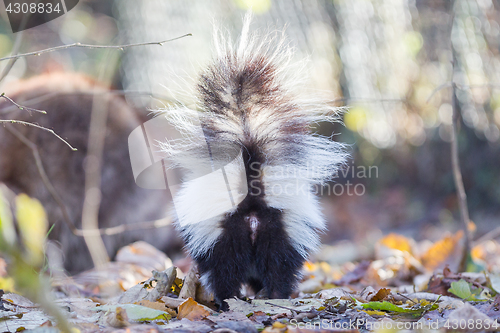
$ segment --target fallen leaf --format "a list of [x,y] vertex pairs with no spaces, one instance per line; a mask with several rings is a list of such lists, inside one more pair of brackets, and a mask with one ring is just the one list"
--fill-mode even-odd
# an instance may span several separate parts
[[121,307],[117,307],[115,311],[109,314],[106,319],[106,323],[113,327],[117,328],[121,328],[126,327],[130,325],[127,314],[126,310]]
[[378,243],[387,247],[391,249],[394,249],[399,250],[405,252],[412,253],[412,246],[410,240],[404,236],[398,234],[392,233],[390,233],[390,234],[384,237],[380,240],[379,239]]
[[171,318],[170,314],[164,311],[158,310],[143,306],[135,304],[119,304],[117,305],[105,305],[99,306],[94,309],[97,311],[115,311],[119,307],[125,310],[127,315],[130,320],[137,321],[150,321],[158,319],[166,320],[170,320]]
[[378,292],[369,300],[372,301],[380,301],[384,300],[387,296],[391,294],[391,289],[387,288],[382,288],[378,290]]
[[489,276],[491,287],[495,292],[500,293],[500,275],[497,275],[493,274]]
[[394,312],[399,313],[420,314],[426,311],[433,310],[438,308],[438,304],[433,304],[425,306],[420,306],[420,305],[410,308],[397,305],[387,301],[381,302],[372,302],[361,304],[362,307],[366,309],[370,309],[374,310]]
[[388,314],[385,312],[374,310],[361,310],[364,312],[370,315],[374,315],[385,316]]
[[178,313],[177,318],[180,319],[186,318],[192,321],[201,320],[207,316],[211,315],[212,311],[204,306],[199,304],[191,298],[188,299],[181,303],[178,308]]
[[143,300],[133,303],[135,304],[158,310],[163,311],[167,311],[168,308],[166,307],[165,303],[157,302],[152,302],[148,300]]
[[455,235],[448,235],[438,241],[421,257],[421,261],[424,267],[429,271],[433,271],[439,268],[443,268],[450,265],[452,271],[457,271],[460,264],[463,246],[463,231],[459,230]]
[[[466,323],[467,331],[473,332],[474,331],[484,331],[484,328],[489,327],[495,322],[485,314],[481,312],[468,303],[465,303],[464,306],[452,311],[449,316],[447,322],[451,323],[450,324],[451,328],[453,328],[454,323],[457,323],[459,328],[462,323]],[[499,328],[496,326],[495,331]],[[473,322],[473,325],[468,324]]]
[[485,301],[488,300],[481,295],[483,290],[478,288],[473,288],[471,284],[466,281],[462,279],[461,280],[452,282],[449,290],[448,291],[458,297],[468,301]]

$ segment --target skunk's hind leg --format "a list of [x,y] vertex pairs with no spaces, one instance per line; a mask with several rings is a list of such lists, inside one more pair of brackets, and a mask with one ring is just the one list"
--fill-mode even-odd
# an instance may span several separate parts
[[304,259],[300,254],[293,246],[285,230],[282,218],[282,212],[276,209],[269,208],[264,212],[260,212],[259,217],[262,221],[259,228],[255,244],[256,256],[256,267],[258,275],[261,279],[269,298],[288,298],[295,288]]
[[228,304],[224,300],[240,295],[242,284],[246,282],[252,265],[252,245],[249,236],[249,231],[242,227],[243,217],[239,214],[235,214],[226,217],[222,224],[223,229],[222,233],[213,247],[210,252],[196,258],[202,278],[202,282],[214,293],[215,299],[221,310],[225,311],[228,310]]

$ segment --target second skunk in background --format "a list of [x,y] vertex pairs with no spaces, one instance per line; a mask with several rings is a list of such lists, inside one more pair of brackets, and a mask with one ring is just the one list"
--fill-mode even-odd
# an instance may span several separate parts
[[[249,33],[250,15],[247,15],[238,47],[234,48],[216,31],[215,36],[216,55],[212,62],[201,74],[197,84],[198,112],[184,107],[165,110],[165,116],[187,138],[176,143],[164,143],[163,148],[171,162],[183,167],[191,174],[196,174],[201,164],[217,163],[219,159],[224,159],[224,153],[206,155],[204,147],[234,147],[241,150],[246,175],[247,197],[231,209],[214,217],[177,223],[190,254],[198,265],[202,281],[215,295],[216,300],[224,311],[229,306],[223,300],[239,295],[243,283],[248,283],[256,293],[263,288],[269,298],[289,298],[298,280],[301,267],[311,251],[316,250],[319,244],[318,233],[326,228],[314,187],[328,181],[346,158],[343,145],[328,138],[311,133],[311,125],[318,122],[335,120],[336,109],[320,102],[300,98],[300,73],[289,66],[292,54],[283,37],[261,38]],[[184,219],[204,215],[203,203],[209,201],[212,207],[217,205],[217,193],[210,193],[218,187],[196,182],[184,182],[175,196],[177,203],[197,212],[183,216]],[[200,144],[188,138],[199,136],[196,126],[189,120],[197,117],[203,129],[204,141]]]

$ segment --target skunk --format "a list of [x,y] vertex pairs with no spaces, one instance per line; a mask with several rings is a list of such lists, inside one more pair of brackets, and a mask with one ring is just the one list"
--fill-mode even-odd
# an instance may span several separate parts
[[[242,284],[247,283],[256,293],[263,288],[269,298],[289,298],[298,280],[302,265],[312,251],[316,250],[319,244],[318,232],[325,230],[325,224],[314,189],[329,180],[346,159],[345,145],[311,132],[311,125],[323,121],[336,121],[339,110],[324,103],[303,99],[298,84],[301,73],[290,66],[293,51],[282,36],[260,39],[257,35],[249,33],[250,15],[247,14],[238,47],[234,49],[219,30],[215,32],[216,56],[199,77],[196,88],[198,96],[197,110],[181,107],[173,107],[162,111],[171,124],[184,136],[180,139],[162,142],[161,148],[170,164],[187,170],[188,174],[173,192],[177,226],[184,240],[188,251],[197,264],[203,284],[214,293],[215,299],[222,310],[228,310],[228,304],[223,300],[239,295]],[[232,194],[241,197],[228,209],[216,209],[224,203],[225,187],[211,182],[211,178],[195,181],[206,167],[216,170],[233,159],[239,150],[244,182]],[[237,184],[237,169],[225,168],[224,179]],[[196,126],[198,120],[202,130]]]

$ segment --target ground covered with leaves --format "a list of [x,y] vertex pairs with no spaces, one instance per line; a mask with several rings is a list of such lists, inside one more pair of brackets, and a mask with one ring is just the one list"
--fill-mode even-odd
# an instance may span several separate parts
[[[29,299],[15,292],[18,281],[10,281],[11,290],[7,290],[9,278],[5,261],[0,261],[0,280],[4,287],[0,302],[0,332],[17,332],[25,330],[40,332],[56,332],[57,316],[45,307],[45,303],[55,304],[73,332],[115,331],[132,332],[274,332],[387,331],[499,331],[500,325],[500,244],[491,239],[474,246],[468,265],[469,272],[458,273],[463,245],[463,236],[460,232],[443,236],[438,242],[417,242],[397,234],[390,234],[376,241],[371,260],[332,265],[325,260],[305,263],[304,275],[297,292],[291,299],[261,299],[250,294],[246,298],[228,300],[230,310],[224,313],[216,311],[210,295],[200,285],[195,267],[184,272],[176,267],[163,253],[143,242],[134,243],[120,250],[116,260],[99,269],[90,270],[73,277],[52,276],[50,290],[44,297],[51,301],[42,301],[28,292]],[[340,250],[338,246],[325,247],[318,257]],[[184,262],[180,264],[184,269],[190,266]],[[28,299],[39,300],[35,304]]]

